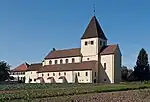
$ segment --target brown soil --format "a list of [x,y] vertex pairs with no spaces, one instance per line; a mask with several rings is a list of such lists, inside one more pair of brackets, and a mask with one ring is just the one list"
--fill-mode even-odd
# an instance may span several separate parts
[[145,89],[141,90],[127,91],[114,92],[100,93],[86,94],[82,95],[66,96],[56,97],[50,98],[36,99],[31,101],[34,102],[150,102],[150,89]]

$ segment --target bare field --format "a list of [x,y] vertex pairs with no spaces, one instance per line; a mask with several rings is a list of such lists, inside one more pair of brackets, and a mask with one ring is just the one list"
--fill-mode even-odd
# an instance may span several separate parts
[[63,96],[50,98],[36,99],[31,101],[36,102],[150,102],[150,89],[143,89],[139,90],[125,91],[113,92],[99,93],[85,94],[81,95],[67,96]]

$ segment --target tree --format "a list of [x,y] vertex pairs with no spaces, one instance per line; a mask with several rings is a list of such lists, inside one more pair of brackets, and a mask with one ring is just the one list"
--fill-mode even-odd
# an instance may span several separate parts
[[126,66],[122,66],[121,73],[121,77],[123,81],[127,81],[128,74],[128,70]]
[[10,67],[10,65],[3,61],[1,61],[0,64],[0,81],[4,81],[8,79],[9,79]]
[[150,69],[148,61],[148,55],[145,50],[145,49],[142,48],[139,53],[137,58],[136,65],[134,68],[134,75],[137,79],[141,81],[145,80],[149,80],[149,70],[150,72],[149,67]]

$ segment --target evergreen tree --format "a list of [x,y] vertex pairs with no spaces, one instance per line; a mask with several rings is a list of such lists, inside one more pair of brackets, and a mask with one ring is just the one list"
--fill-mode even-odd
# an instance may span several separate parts
[[148,55],[144,49],[142,48],[139,53],[138,58],[137,56],[136,66],[134,68],[134,75],[137,79],[141,81],[146,80],[150,79],[149,78],[149,70],[150,72],[149,68]]

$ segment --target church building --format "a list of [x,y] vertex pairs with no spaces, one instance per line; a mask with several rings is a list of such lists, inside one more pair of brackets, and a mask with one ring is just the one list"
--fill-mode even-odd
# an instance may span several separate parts
[[91,19],[80,40],[80,48],[64,49],[50,51],[46,57],[45,55],[43,62],[39,63],[32,64],[30,65],[25,73],[25,83],[119,83],[121,80],[121,66],[122,62],[121,57],[122,56],[118,44],[112,44],[114,45],[107,44],[108,39],[107,38],[104,33],[96,17],[94,15]]

